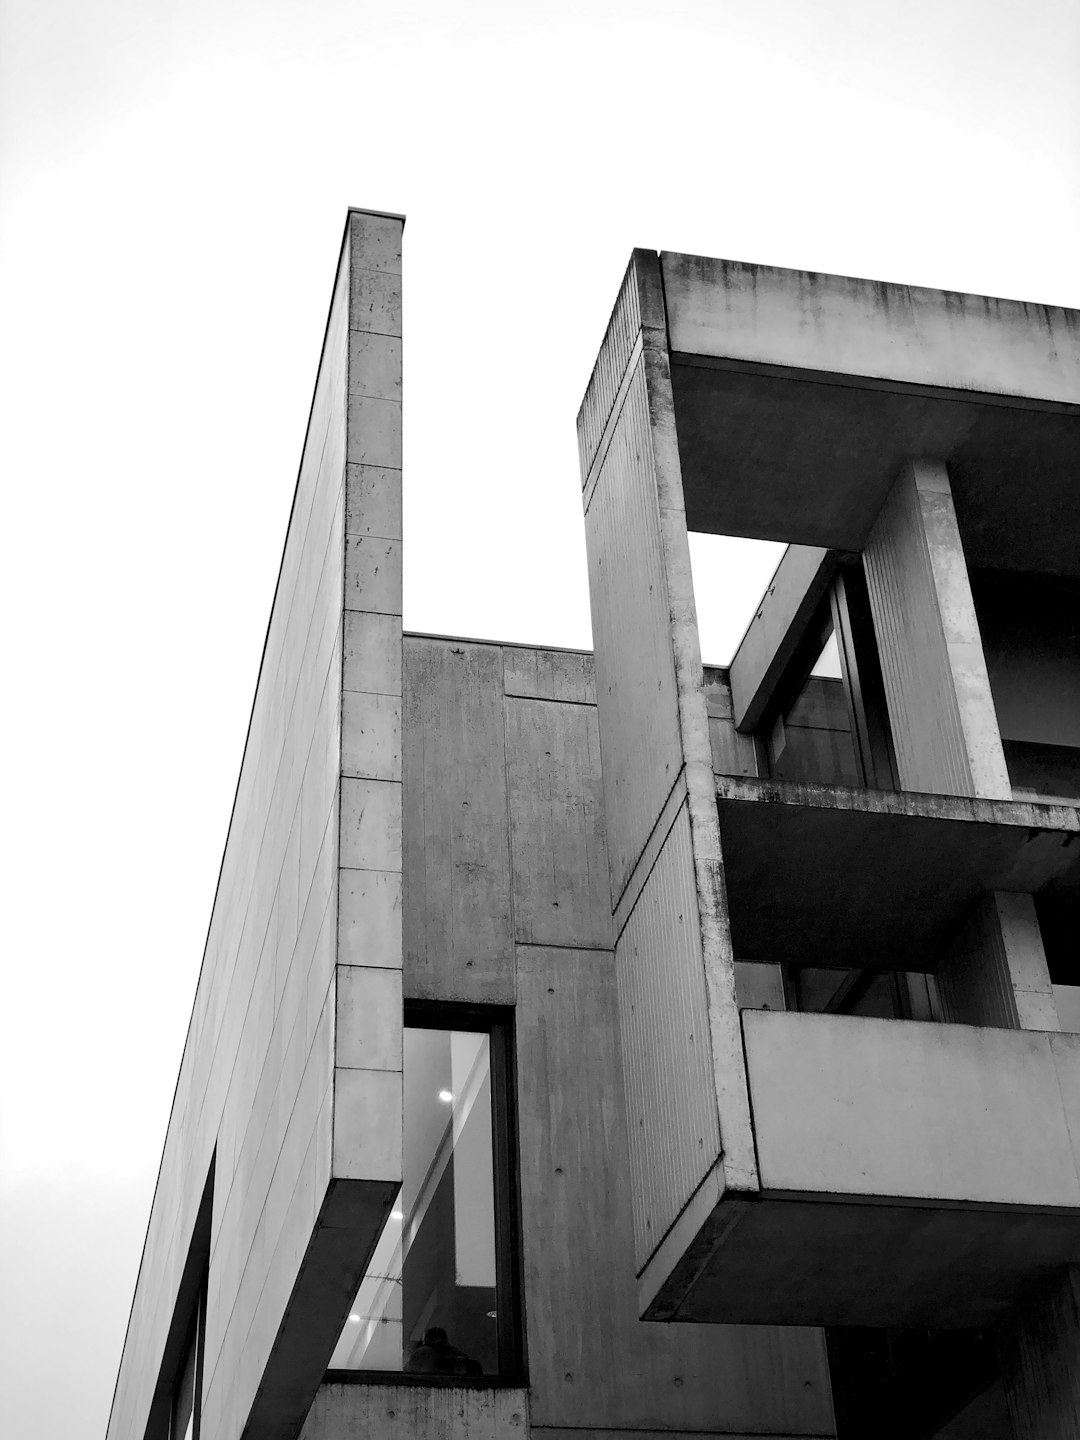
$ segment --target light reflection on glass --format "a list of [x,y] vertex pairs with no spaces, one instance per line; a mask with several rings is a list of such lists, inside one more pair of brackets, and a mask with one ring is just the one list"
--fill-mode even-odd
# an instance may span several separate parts
[[330,1362],[330,1368],[454,1375],[479,1375],[497,1373],[496,1270],[490,1052],[488,1033],[406,1027],[404,1034],[404,1180]]

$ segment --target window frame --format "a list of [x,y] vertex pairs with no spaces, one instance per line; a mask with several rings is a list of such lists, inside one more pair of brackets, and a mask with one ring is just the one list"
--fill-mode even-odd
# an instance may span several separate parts
[[491,1088],[492,1151],[494,1191],[498,1372],[476,1376],[435,1374],[404,1370],[326,1369],[324,1383],[482,1389],[517,1388],[527,1385],[522,1274],[522,1241],[516,1071],[513,1007],[460,1004],[426,1000],[409,1000],[404,1005],[404,1028],[482,1033],[488,1036]]

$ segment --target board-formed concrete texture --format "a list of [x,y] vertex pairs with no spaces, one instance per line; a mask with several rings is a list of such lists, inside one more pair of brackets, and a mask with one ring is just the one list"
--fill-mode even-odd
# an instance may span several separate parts
[[[895,1141],[870,1081],[862,1132],[855,1105],[829,1098],[822,1055],[799,1069],[815,1016],[744,1014],[744,1047],[730,1043],[737,1002],[727,983],[729,961],[941,972],[943,1003],[954,1018],[987,1015],[1000,1032],[882,1020],[871,1032],[962,1069],[963,1033],[989,1037],[1007,1070],[1025,1066],[1034,1041],[1007,1031],[1057,1030],[1048,954],[1060,957],[1080,878],[1077,806],[1014,793],[970,573],[1045,572],[1067,587],[1080,574],[1080,317],[1075,312],[666,253],[635,251],[578,417],[607,809],[625,1078],[631,1119],[639,1300],[643,1316],[702,1320],[950,1326],[996,1321],[1045,1268],[1073,1260],[1078,1198],[1061,1098],[1017,1086],[1013,1110],[996,1117],[987,1100],[986,1130],[1009,1137],[982,1189],[955,1196],[944,1174],[915,1197],[886,1163]],[[844,777],[823,736],[820,783],[769,778],[769,734],[827,603],[841,616],[845,568],[863,574],[896,790],[867,789]],[[687,530],[787,541],[789,546],[729,671],[702,672],[683,552]],[[978,1279],[995,1266],[992,1237],[959,1299],[945,1296],[947,1269],[969,1242],[956,1214],[943,1223],[938,1261],[907,1239],[882,1275],[864,1266],[915,1214],[963,1205],[975,1234],[1008,1231],[991,1300]],[[922,1127],[938,1125],[947,1100],[918,1107],[896,1132],[895,1159],[923,1178],[913,1155]],[[808,1106],[806,1129],[837,1173],[816,1187],[799,1169],[795,1118]],[[864,1059],[857,1021],[829,1017],[835,1062],[851,1077]],[[852,698],[850,636],[842,639],[838,734],[866,722],[861,695]],[[861,1133],[875,1189],[842,1184],[840,1157]],[[1040,662],[1039,685],[1069,683],[1068,644]],[[704,761],[713,769],[716,830],[694,808]],[[697,1076],[711,1062],[717,1137],[708,1128]],[[1024,1167],[1022,1143],[1049,1146],[1052,1172]],[[1038,1197],[1021,1197],[1009,1167],[1028,1171]],[[765,1033],[786,1037],[759,1063]],[[1053,917],[1045,952],[1036,915]],[[805,1248],[782,1242],[785,1218]],[[931,1169],[943,1158],[922,1134]]]

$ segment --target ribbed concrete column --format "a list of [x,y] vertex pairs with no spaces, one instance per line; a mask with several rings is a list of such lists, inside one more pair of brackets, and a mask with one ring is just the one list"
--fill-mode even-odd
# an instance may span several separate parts
[[999,1345],[1002,1375],[1014,1440],[1080,1440],[1080,1268],[1072,1267],[1052,1282],[1002,1329]]
[[878,643],[900,783],[905,790],[1011,799],[1011,790],[946,467],[942,462],[918,460],[906,464],[884,505],[864,551],[865,572]]
[[947,1020],[955,1023],[1003,1028],[1054,1030],[1060,1029],[1044,949],[1032,898],[1029,894],[999,892],[987,895],[967,921],[938,972],[937,981]]

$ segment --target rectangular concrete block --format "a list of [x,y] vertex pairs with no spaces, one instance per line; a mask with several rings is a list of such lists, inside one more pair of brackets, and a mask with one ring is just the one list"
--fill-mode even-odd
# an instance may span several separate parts
[[334,1073],[333,1177],[340,1179],[360,1179],[400,1181],[402,1172],[402,1077],[400,1072],[357,1069],[337,1067]]
[[400,696],[402,692],[402,635],[400,619],[395,615],[349,611],[344,616],[343,689],[347,691],[376,693],[387,696]]
[[1008,1205],[1080,1206],[1080,1181],[1069,1139],[1070,1121],[1061,1083],[1059,1054],[1051,1048],[1061,1037],[1029,1031],[816,1014],[791,1014],[746,1010],[742,1017],[763,1189],[926,1199]]
[[400,872],[341,869],[339,878],[338,959],[341,964],[383,967],[400,970],[402,963],[402,913],[401,909],[402,879]]
[[338,965],[336,981],[336,1061],[339,1066],[367,1070],[401,1070],[403,1017],[401,975],[399,970],[348,965]]
[[1061,1027],[1053,995],[1040,992],[1018,990],[1014,993],[1019,1027],[1026,1030],[1055,1031]]
[[390,399],[381,399],[355,394],[349,396],[347,456],[348,463],[400,468],[402,462],[401,439],[402,410],[400,402]]
[[402,288],[400,275],[389,272],[354,268],[351,275],[350,292],[350,329],[395,336],[402,334]]
[[342,696],[342,722],[341,763],[343,775],[388,780],[401,780],[401,697],[348,691]]
[[347,466],[346,485],[346,533],[352,535],[370,535],[400,540],[402,531],[401,473],[399,469],[368,465],[352,464]]
[[348,869],[401,871],[401,785],[395,782],[345,777],[342,781],[340,858],[342,866]]
[[400,616],[402,607],[401,594],[401,541],[349,536],[346,543],[345,606],[347,610],[369,611]]
[[402,267],[402,236],[404,225],[404,215],[384,214],[363,210],[352,210],[350,214],[350,247],[352,264],[358,268],[387,272],[400,275]]
[[352,330],[349,343],[349,394],[402,402],[402,343],[399,337]]

